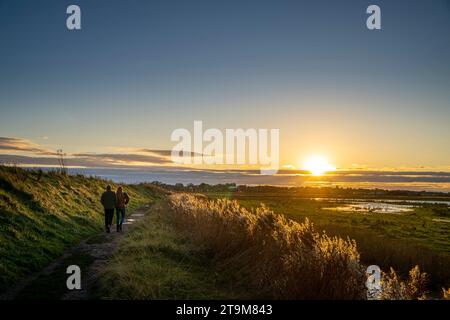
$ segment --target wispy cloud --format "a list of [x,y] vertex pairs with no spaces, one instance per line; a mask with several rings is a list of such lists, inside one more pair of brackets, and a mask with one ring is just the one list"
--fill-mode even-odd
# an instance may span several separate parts
[[125,154],[116,154],[112,153],[108,154],[83,153],[77,153],[70,156],[82,160],[98,161],[108,163],[132,163],[155,164],[167,164],[171,163],[170,159],[161,156],[157,156],[138,154],[131,154],[133,153]]
[[[85,153],[65,154],[66,160],[66,164],[70,166],[103,167],[134,165],[150,166],[155,165],[164,165],[173,164],[170,160],[170,150],[159,150],[135,149],[135,151],[128,150],[128,152],[114,153]],[[26,139],[14,137],[0,137],[0,161],[3,163],[13,163],[19,165],[24,165],[49,166],[58,165],[58,161],[55,157],[58,153]]]
[[[161,156],[170,157],[172,152],[172,150],[166,150],[160,149],[162,150],[156,149],[148,149],[142,148],[140,149],[136,149],[136,152],[143,152],[148,153],[157,154]],[[194,152],[190,152],[190,156],[193,157],[200,157],[205,156],[205,154]],[[187,156],[188,156],[189,153],[188,153],[184,155]]]
[[[364,166],[358,165],[351,168],[332,171],[320,177],[311,177],[308,171],[297,169],[292,166],[286,165],[279,170],[277,175],[269,177],[260,177],[260,168],[235,168],[215,166],[191,166],[177,166],[171,160],[171,150],[138,148],[127,148],[117,152],[91,153],[83,152],[65,155],[66,165],[70,167],[125,169],[160,170],[177,172],[201,172],[201,176],[210,175],[217,178],[222,175],[228,179],[235,179],[250,183],[255,182],[273,184],[298,184],[307,181],[315,182],[319,180],[327,183],[338,184],[342,182],[351,183],[385,183],[389,182],[404,183],[420,182],[425,183],[450,183],[450,167],[439,171],[424,167],[416,168],[402,168],[394,171],[381,169],[375,170],[364,168]],[[29,140],[15,137],[0,137],[0,163],[42,167],[59,165],[55,152]],[[192,152],[191,157],[201,156],[201,154]]]
[[55,155],[56,153],[48,149],[42,147],[28,140],[20,138],[0,137],[0,152],[11,152],[15,153],[19,152],[26,153],[30,153],[38,155]]
[[[153,162],[147,159],[147,161],[129,161],[130,157],[126,155],[114,155],[114,157],[99,157],[90,155],[89,157],[66,157],[65,162],[66,166],[71,167],[102,168],[150,168],[153,166],[157,166],[158,168],[167,167],[167,168],[172,167],[171,163],[156,160]],[[43,167],[59,166],[58,158],[54,157],[30,156],[6,154],[0,154],[0,163],[7,164],[12,164],[20,166]]]

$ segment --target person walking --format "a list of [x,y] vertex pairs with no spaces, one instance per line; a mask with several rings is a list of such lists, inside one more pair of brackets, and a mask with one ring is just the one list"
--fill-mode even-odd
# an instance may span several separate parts
[[125,220],[125,210],[126,206],[130,200],[128,194],[124,192],[123,191],[122,187],[119,187],[116,194],[116,216],[117,232],[122,232],[123,230],[123,224]]
[[116,205],[116,193],[111,190],[111,186],[109,184],[106,188],[106,191],[102,194],[101,198],[101,202],[104,208],[105,220],[105,229],[107,233],[110,233],[110,231],[113,219],[114,213],[114,209]]

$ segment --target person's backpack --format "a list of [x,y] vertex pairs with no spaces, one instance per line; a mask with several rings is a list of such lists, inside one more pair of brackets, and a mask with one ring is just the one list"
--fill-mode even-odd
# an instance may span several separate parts
[[124,193],[124,202],[126,206],[128,204],[130,199],[127,193]]

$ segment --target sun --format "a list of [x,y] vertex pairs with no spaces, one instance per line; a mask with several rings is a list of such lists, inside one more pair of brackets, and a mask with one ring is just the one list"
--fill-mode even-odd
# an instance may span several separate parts
[[312,175],[317,176],[323,175],[325,172],[330,171],[336,170],[336,168],[330,164],[324,156],[316,155],[312,155],[314,156],[309,156],[304,163],[304,164],[303,168],[308,171],[311,172]]

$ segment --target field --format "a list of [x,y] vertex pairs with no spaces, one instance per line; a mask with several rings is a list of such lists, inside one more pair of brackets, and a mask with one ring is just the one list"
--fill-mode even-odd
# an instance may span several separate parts
[[[391,266],[405,275],[416,264],[431,275],[431,286],[438,290],[440,286],[448,286],[450,282],[450,222],[450,211],[448,206],[428,204],[414,206],[407,212],[386,212],[370,212],[370,208],[366,210],[357,211],[348,206],[356,203],[352,200],[341,196],[333,200],[332,195],[328,193],[326,198],[310,198],[298,193],[281,189],[276,192],[268,192],[254,191],[248,187],[246,191],[216,192],[204,192],[208,197],[214,199],[225,198],[237,200],[243,207],[254,208],[262,204],[278,213],[282,213],[291,219],[302,222],[307,217],[313,222],[318,230],[325,230],[328,234],[356,240],[361,255],[361,259],[366,265],[375,264],[388,271]],[[400,201],[417,200],[418,196],[412,197],[398,196],[390,198]],[[364,199],[364,204],[371,203],[359,193],[358,197]],[[438,200],[449,200],[443,197]],[[383,201],[387,201],[385,196]]]

